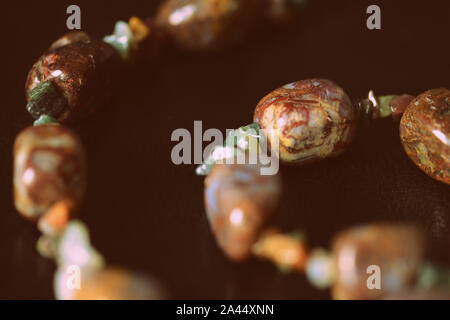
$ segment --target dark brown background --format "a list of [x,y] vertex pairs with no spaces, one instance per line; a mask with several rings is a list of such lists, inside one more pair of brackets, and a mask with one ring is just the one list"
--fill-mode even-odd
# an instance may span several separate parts
[[[254,106],[266,93],[286,83],[310,77],[322,77],[334,80],[352,97],[364,97],[371,88],[380,94],[395,93],[417,94],[434,87],[449,87],[449,6],[445,2],[377,1],[324,1],[316,0],[303,10],[294,24],[282,29],[261,29],[243,45],[217,53],[202,55],[168,55],[158,61],[141,65],[125,74],[123,86],[105,111],[73,127],[81,136],[87,150],[89,166],[89,191],[82,218],[90,228],[94,245],[102,252],[111,264],[124,266],[151,274],[165,284],[174,298],[329,298],[328,293],[315,290],[298,274],[282,275],[269,263],[254,261],[239,265],[228,262],[216,246],[205,217],[202,201],[203,179],[194,175],[194,166],[174,166],[170,160],[170,133],[177,128],[187,128],[193,133],[193,120],[203,120],[204,128],[233,128],[251,122]],[[351,225],[370,221],[387,220],[420,222],[430,233],[432,242],[431,256],[448,264],[450,202],[449,187],[434,181],[418,170],[402,151],[396,126],[389,120],[384,120],[367,129],[360,130],[354,147],[343,156],[306,167],[281,167],[285,189],[283,204],[274,221],[288,231],[296,228],[306,230],[311,246],[328,246],[334,233]],[[29,68],[50,43],[66,31],[65,26],[67,1],[17,1],[2,5],[2,95],[0,117],[0,186],[0,298],[53,298],[52,289],[53,263],[40,257],[34,248],[39,232],[13,210],[11,188],[12,158],[11,151],[15,135],[33,120],[26,114],[23,85]],[[82,29],[98,37],[111,32],[115,21],[137,15],[144,17],[152,15],[159,1],[76,1],[82,8]],[[382,8],[382,31],[368,31],[365,25],[367,5],[376,3]]]

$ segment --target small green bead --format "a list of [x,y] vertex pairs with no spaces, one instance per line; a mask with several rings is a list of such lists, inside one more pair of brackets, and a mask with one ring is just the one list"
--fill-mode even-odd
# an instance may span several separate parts
[[50,116],[56,118],[67,108],[67,100],[59,91],[51,80],[49,80],[40,83],[29,92],[29,101],[26,107],[27,111],[36,119],[45,114]]
[[218,147],[214,148],[208,157],[204,161],[204,163],[196,168],[196,175],[208,175],[215,164],[233,157],[238,153],[248,151],[250,147],[250,139],[253,138],[258,142],[262,143],[265,140],[258,123],[253,123],[234,130],[231,130],[225,140],[225,147]]
[[379,114],[381,118],[387,117],[391,115],[392,113],[392,111],[390,105],[391,100],[396,96],[394,95],[385,95],[387,96],[382,96],[378,97],[379,103],[380,103],[380,107]]
[[110,35],[104,36],[103,41],[113,46],[119,53],[123,60],[128,60],[130,56],[133,39],[133,35],[127,23],[123,21],[118,21],[115,26],[114,33]]
[[34,126],[36,126],[46,124],[58,124],[57,120],[50,116],[46,115],[41,115],[38,120],[34,121]]

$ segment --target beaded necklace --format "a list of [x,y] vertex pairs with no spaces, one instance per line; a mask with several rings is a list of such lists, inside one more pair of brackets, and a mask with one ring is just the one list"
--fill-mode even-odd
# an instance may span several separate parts
[[[43,235],[38,242],[38,250],[44,256],[54,258],[58,267],[55,277],[55,296],[59,299],[159,299],[165,296],[164,290],[153,280],[125,269],[106,266],[103,257],[91,246],[87,227],[75,218],[85,194],[86,182],[86,167],[83,148],[77,136],[62,124],[80,120],[94,112],[108,100],[114,90],[114,76],[121,67],[164,49],[163,43],[168,40],[186,50],[216,50],[236,41],[235,29],[250,30],[259,22],[288,18],[293,1],[191,0],[166,0],[154,18],[144,22],[134,16],[127,22],[118,22],[112,35],[106,36],[103,41],[96,40],[83,32],[72,32],[55,41],[31,69],[26,84],[27,111],[36,119],[35,124],[20,133],[14,145],[14,192],[16,209],[25,217],[36,222]],[[280,196],[280,176],[260,176],[259,165],[232,165],[220,164],[224,157],[216,157],[212,154],[197,170],[197,174],[208,175],[205,181],[205,203],[208,218],[217,241],[227,257],[235,261],[242,261],[253,255],[271,260],[283,270],[305,271],[310,282],[318,288],[332,287],[333,296],[338,299],[391,298],[412,288],[412,282],[419,287],[413,294],[422,294],[427,287],[444,287],[432,295],[448,296],[449,271],[424,261],[425,237],[422,231],[413,226],[382,223],[352,228],[338,235],[332,245],[332,254],[321,248],[309,251],[301,235],[281,233],[277,228],[266,228]],[[390,116],[398,120],[401,116],[400,133],[405,152],[424,172],[437,180],[450,184],[450,91],[446,89],[429,90],[415,98],[409,95],[376,96],[371,90],[366,99],[357,99],[352,103],[342,88],[332,81],[321,79],[308,79],[283,86],[262,99],[255,110],[253,124],[241,128],[232,148],[231,156],[250,151],[240,142],[250,139],[249,129],[256,130],[257,139],[261,139],[260,129],[279,128],[280,161],[288,163],[305,164],[342,153],[352,142],[358,118],[373,120]],[[372,290],[367,281],[367,269],[377,265],[383,272],[381,290]],[[82,288],[73,278],[78,272],[81,276]]]

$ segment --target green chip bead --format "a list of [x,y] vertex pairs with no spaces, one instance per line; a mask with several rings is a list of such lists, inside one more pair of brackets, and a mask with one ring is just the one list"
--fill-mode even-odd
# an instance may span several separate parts
[[67,106],[67,100],[59,91],[51,80],[49,80],[40,83],[29,92],[29,100],[26,109],[35,119],[39,119],[41,115],[47,115],[51,117],[56,118],[60,115]]
[[34,121],[34,126],[42,125],[47,124],[59,124],[56,119],[48,115],[41,115],[38,120]]
[[115,26],[113,34],[105,36],[103,41],[113,46],[119,53],[123,60],[127,60],[129,59],[133,41],[133,35],[129,26],[126,22],[122,21],[118,21]]

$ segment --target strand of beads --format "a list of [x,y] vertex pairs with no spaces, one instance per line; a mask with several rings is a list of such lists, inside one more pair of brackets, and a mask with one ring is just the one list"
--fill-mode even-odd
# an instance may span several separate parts
[[[425,257],[426,238],[423,232],[416,227],[403,224],[379,223],[351,228],[339,234],[333,242],[331,253],[323,249],[308,250],[304,237],[294,234],[283,234],[278,229],[268,227],[268,223],[276,210],[281,191],[280,178],[276,175],[261,175],[261,164],[224,164],[229,160],[236,160],[239,154],[253,152],[248,146],[249,139],[265,139],[272,145],[280,145],[279,157],[283,162],[304,164],[340,154],[350,145],[355,131],[358,116],[374,119],[390,116],[397,120],[400,114],[420,104],[415,103],[424,99],[420,96],[416,99],[407,95],[396,95],[376,97],[371,90],[367,99],[357,100],[354,107],[341,87],[328,80],[310,79],[289,84],[272,92],[261,100],[255,109],[254,124],[239,129],[227,138],[226,146],[214,149],[206,162],[197,169],[197,174],[206,175],[204,197],[207,216],[218,244],[228,258],[238,262],[247,259],[252,255],[272,261],[283,270],[305,272],[311,283],[319,289],[332,287],[332,296],[337,299],[387,299],[405,296],[448,299],[450,295],[450,273],[447,267],[441,268],[426,262]],[[371,290],[367,283],[367,268],[372,265],[377,266],[384,271],[380,285],[382,290]],[[429,104],[436,100],[442,103],[444,89],[426,93]],[[263,137],[261,129],[279,129],[279,135]],[[445,169],[448,164],[442,161],[433,164]],[[402,126],[409,125],[407,120],[402,119]]]
[[[238,29],[244,35],[262,19],[278,20],[286,18],[285,12],[291,5],[291,0],[167,0],[161,6],[154,19],[149,19],[145,22],[134,16],[128,22],[118,21],[113,33],[100,41],[81,31],[71,32],[54,42],[31,68],[26,83],[27,111],[36,119],[34,127],[27,128],[17,137],[14,149],[14,191],[16,208],[24,216],[37,223],[39,229],[43,234],[36,245],[43,256],[55,259],[58,268],[54,280],[55,296],[59,299],[152,299],[164,297],[163,290],[152,280],[139,274],[115,267],[105,266],[103,257],[91,246],[87,227],[81,221],[76,220],[86,189],[86,168],[83,148],[79,139],[71,130],[57,123],[68,123],[82,119],[97,111],[112,96],[120,70],[128,63],[137,61],[142,58],[154,57],[170,41],[182,48],[196,51],[218,49],[234,41]],[[68,284],[72,272],[79,272],[81,277],[80,289],[76,283]],[[276,6],[279,15],[275,17],[272,13]]]
[[[436,89],[428,91],[415,98],[409,95],[393,95],[377,97],[371,90],[367,99],[356,99],[353,105],[344,90],[333,82],[325,79],[308,79],[288,84],[268,94],[256,106],[254,114],[254,124],[250,127],[255,131],[254,135],[260,135],[259,129],[279,129],[278,135],[271,135],[267,137],[269,145],[279,145],[279,159],[286,163],[305,164],[341,154],[350,146],[357,128],[358,118],[374,120],[391,116],[396,121],[405,113],[400,123],[400,137],[406,153],[420,168],[433,178],[450,185],[450,89]],[[196,172],[202,175],[207,174],[209,169],[214,165],[214,161],[222,161],[223,157],[214,159],[210,157]]]

